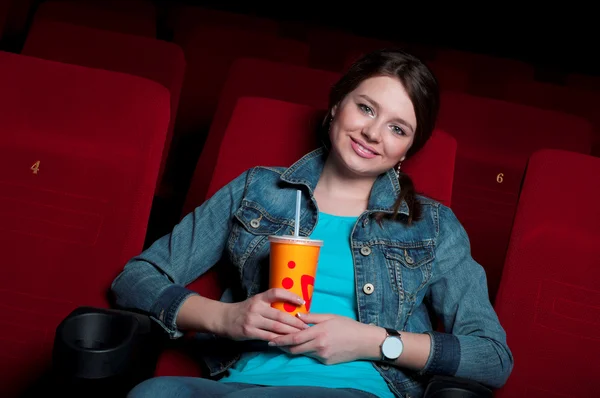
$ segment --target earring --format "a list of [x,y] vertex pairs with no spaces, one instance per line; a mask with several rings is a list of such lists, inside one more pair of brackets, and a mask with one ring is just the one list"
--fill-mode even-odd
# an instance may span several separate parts
[[400,175],[402,162],[399,162],[395,169],[394,168],[394,172],[396,176],[396,178],[399,178]]

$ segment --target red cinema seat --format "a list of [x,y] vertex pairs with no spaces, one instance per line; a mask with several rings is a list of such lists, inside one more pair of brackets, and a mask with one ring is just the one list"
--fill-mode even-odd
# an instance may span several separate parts
[[493,301],[497,289],[505,256],[519,192],[527,160],[534,151],[544,148],[564,149],[589,154],[591,149],[591,125],[586,121],[573,115],[465,94],[447,92],[442,94],[440,112],[437,125],[457,139],[458,147],[452,202],[453,209],[469,234],[474,258],[486,269],[490,296]]
[[[307,153],[318,147],[316,131],[323,119],[325,111],[314,107],[271,99],[251,97],[242,97],[238,101],[225,132],[208,188],[207,197],[212,196],[215,192],[246,170],[255,166],[289,166]],[[427,144],[415,157],[408,160],[403,165],[403,170],[412,177],[418,191],[438,199],[445,204],[450,204],[456,147],[456,142],[453,137],[440,130],[436,130]],[[157,375],[191,375],[199,367],[190,365],[194,363],[188,359],[182,359],[182,354],[175,351],[167,351],[161,358],[157,366]],[[192,283],[188,287],[208,297],[215,299],[221,297],[215,273],[211,271]],[[258,141],[262,145],[253,145]],[[250,144],[253,150],[248,150]]]
[[534,66],[518,60],[487,55],[454,50],[440,50],[437,55],[435,61],[443,65],[461,70],[469,75],[469,83],[468,92],[471,94],[492,97],[496,98],[498,92],[504,83],[510,81],[534,81],[535,70]]
[[169,121],[169,94],[166,88],[148,80],[124,74],[70,65],[26,56],[0,52],[0,200],[0,248],[3,254],[0,299],[4,320],[0,333],[0,397],[16,396],[48,368],[56,326],[74,309],[83,305],[108,307],[107,296],[111,283],[127,261],[142,250],[165,137]]
[[174,41],[183,47],[188,65],[180,102],[176,125],[176,134],[205,136],[217,106],[219,95],[226,79],[231,65],[236,58],[243,57],[255,57],[305,66],[308,58],[308,46],[301,42],[255,32],[211,26],[198,26],[188,35],[182,37],[175,32]]
[[0,0],[0,39],[4,38],[8,43],[15,40],[20,41],[21,37],[25,35],[28,27],[28,22],[34,10],[35,2],[34,0]]
[[85,27],[41,18],[37,18],[33,24],[21,54],[29,55],[50,60],[126,73],[152,80],[165,86],[171,94],[170,123],[162,155],[157,184],[161,182],[170,148],[172,135],[185,69],[185,61],[183,53],[179,46],[160,40]]
[[467,92],[469,85],[469,73],[463,69],[458,67],[441,63],[437,61],[427,62],[427,65],[431,70],[438,81],[440,91],[450,91]]
[[600,91],[600,76],[595,75],[577,74],[571,74],[567,76],[566,81],[567,85],[571,87],[584,89],[591,90]]
[[239,58],[232,65],[225,83],[220,95],[217,109],[188,191],[183,213],[186,214],[205,200],[208,187],[217,159],[221,143],[234,108],[239,97],[246,96],[257,96],[287,101],[325,109],[328,104],[330,88],[342,77],[338,73],[258,59],[246,58]]
[[534,82],[508,82],[503,88],[502,99],[509,101],[537,107],[545,109],[549,109],[568,113],[579,116],[589,121],[592,125],[594,132],[592,155],[600,157],[600,114],[597,107],[600,103],[600,91],[596,91],[577,87],[561,86],[548,83]]
[[343,31],[333,30],[321,28],[310,28],[307,34],[307,41],[310,46],[310,55],[309,66],[316,68],[340,72],[350,63],[364,54],[379,49],[392,47],[396,47],[399,45],[390,41],[360,36]]
[[9,13],[12,0],[0,0],[0,39],[2,39],[2,37],[4,30],[5,24],[7,20]]
[[174,5],[168,9],[167,26],[172,32],[176,32],[178,42],[183,40],[183,38],[190,35],[196,27],[207,26],[213,26],[232,29],[238,29],[277,36],[280,26],[279,22],[271,19],[245,14],[236,13],[227,11],[189,5]]
[[156,38],[157,11],[152,1],[138,0],[52,0],[41,3],[36,13],[36,18],[52,19],[58,21],[129,34]]
[[598,397],[598,358],[600,354],[600,257],[598,248],[600,241],[600,179],[600,159],[582,154],[558,150],[540,150],[530,158],[518,206],[495,309],[507,334],[507,340],[515,358],[514,369],[506,385],[495,394],[499,398]]

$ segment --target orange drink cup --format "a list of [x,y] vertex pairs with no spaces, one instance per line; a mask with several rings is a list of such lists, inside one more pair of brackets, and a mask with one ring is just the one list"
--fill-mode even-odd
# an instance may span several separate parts
[[273,303],[272,307],[288,313],[294,316],[298,313],[309,313],[320,251],[323,241],[293,236],[270,236],[270,277],[269,288],[282,288],[290,291],[303,298],[306,304],[297,306],[290,303],[279,302]]

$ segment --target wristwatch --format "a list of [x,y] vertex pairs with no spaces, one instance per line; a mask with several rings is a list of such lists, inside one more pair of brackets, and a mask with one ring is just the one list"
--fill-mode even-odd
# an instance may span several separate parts
[[382,361],[385,362],[393,362],[400,357],[403,351],[404,346],[401,338],[401,334],[396,330],[388,328],[385,328],[387,335],[385,339],[381,345]]

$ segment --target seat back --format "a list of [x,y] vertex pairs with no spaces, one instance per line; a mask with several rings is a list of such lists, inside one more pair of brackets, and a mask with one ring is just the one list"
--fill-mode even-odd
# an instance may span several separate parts
[[5,24],[8,17],[12,0],[0,0],[0,39],[2,39],[2,37],[4,30]]
[[584,153],[591,153],[591,126],[587,121],[573,115],[459,93],[446,92],[442,94],[438,126],[456,138],[458,146],[452,203],[454,211],[463,224],[471,240],[473,256],[486,269],[491,300],[495,297],[505,256],[519,192],[527,160],[534,151],[543,148],[564,149]]
[[142,250],[162,151],[169,120],[169,90],[153,82],[129,75],[71,65],[10,53],[0,53],[0,212],[0,247],[3,253],[0,301],[5,321],[0,329],[0,396],[15,396],[48,368],[55,329],[62,319],[80,305],[108,307],[107,294],[111,283],[128,260]]
[[596,91],[600,91],[600,76],[596,75],[578,74],[569,74],[566,79],[567,85],[576,88],[591,89]]
[[390,41],[356,35],[340,30],[335,30],[318,27],[312,27],[307,31],[306,39],[310,46],[310,56],[309,65],[314,68],[329,70],[342,73],[346,67],[363,54],[386,47],[398,47],[395,43]]
[[600,239],[600,183],[600,159],[582,154],[557,150],[542,150],[535,153],[529,161],[516,215],[505,265],[495,307],[500,320],[507,333],[507,341],[515,358],[514,369],[506,385],[496,393],[495,397],[590,397],[598,395],[596,379],[598,371],[597,365],[600,354],[599,326],[600,314],[600,258],[598,250]]
[[437,61],[431,61],[426,64],[432,71],[438,82],[440,91],[448,91],[467,92],[469,84],[469,73],[465,70],[458,67],[441,63]]
[[503,86],[502,95],[502,99],[509,101],[541,108],[564,112],[579,116],[591,123],[593,130],[593,145],[592,154],[595,156],[600,156],[600,114],[598,111],[598,104],[600,104],[600,91],[578,87],[561,86],[549,83],[535,82],[509,82]]
[[301,42],[277,37],[272,35],[237,29],[209,26],[196,26],[188,36],[184,37],[175,36],[174,41],[183,47],[188,65],[180,102],[179,111],[177,117],[176,130],[184,135],[201,135],[203,139],[208,132],[209,125],[217,106],[219,96],[228,74],[231,65],[236,58],[243,57],[254,57],[300,65],[306,65],[308,58],[308,46]]
[[496,98],[498,92],[504,83],[515,80],[520,81],[534,81],[535,69],[533,65],[518,60],[483,54],[453,50],[439,50],[435,59],[435,61],[440,64],[459,69],[468,74],[469,78],[468,92],[474,95],[478,95]]
[[239,29],[276,36],[278,32],[280,24],[278,21],[253,15],[243,14],[227,11],[202,7],[195,5],[179,4],[174,4],[169,7],[167,19],[167,26],[174,36],[176,41],[181,42],[198,26],[216,26],[224,28]]
[[183,211],[185,215],[207,199],[206,193],[213,173],[221,144],[226,129],[238,99],[243,96],[250,96],[270,98],[301,104],[308,105],[323,109],[327,108],[331,88],[341,76],[337,73],[289,64],[253,58],[238,58],[232,65],[223,88],[219,97],[219,103],[208,135],[191,181]]
[[36,18],[43,18],[117,32],[155,38],[157,34],[156,26],[157,16],[156,8],[151,1],[137,0],[88,0],[84,1],[68,0],[52,0],[41,3],[36,13]]
[[160,184],[170,148],[173,131],[185,69],[185,62],[183,51],[177,45],[159,40],[64,23],[38,17],[34,22],[21,53],[50,60],[126,73],[152,80],[168,88],[171,95],[171,119],[162,155],[157,183]]

